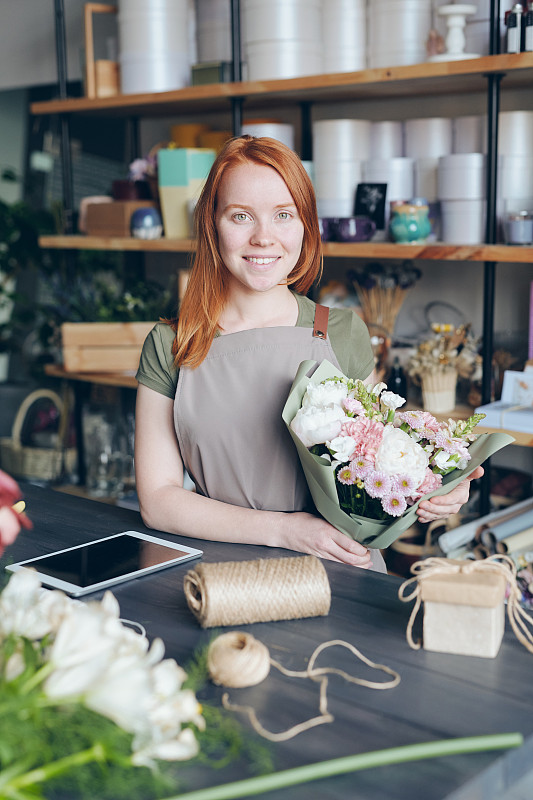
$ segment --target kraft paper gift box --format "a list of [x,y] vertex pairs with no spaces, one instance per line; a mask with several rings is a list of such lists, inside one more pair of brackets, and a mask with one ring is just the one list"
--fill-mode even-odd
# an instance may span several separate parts
[[423,646],[425,650],[445,653],[492,658],[496,656],[499,650],[505,627],[505,606],[504,602],[506,587],[505,577],[497,572],[475,571],[469,572],[447,573],[435,574],[422,581],[420,586],[421,598],[424,604],[423,631]]
[[192,235],[190,210],[198,199],[216,155],[215,150],[206,148],[165,148],[158,151],[158,180],[160,201],[164,227],[164,235],[168,238],[187,238]]

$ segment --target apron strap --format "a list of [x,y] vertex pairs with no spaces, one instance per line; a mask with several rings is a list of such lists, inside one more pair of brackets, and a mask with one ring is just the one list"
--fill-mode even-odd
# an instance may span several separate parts
[[327,339],[327,331],[329,315],[329,307],[318,304],[316,305],[313,330],[313,337],[323,339]]

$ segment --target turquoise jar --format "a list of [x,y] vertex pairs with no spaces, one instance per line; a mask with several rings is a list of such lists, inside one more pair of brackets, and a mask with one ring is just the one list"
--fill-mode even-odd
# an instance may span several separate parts
[[429,208],[427,202],[417,201],[406,202],[394,204],[391,209],[391,214],[389,226],[389,232],[392,240],[398,243],[414,244],[419,243],[424,243],[431,232],[431,224],[429,218]]

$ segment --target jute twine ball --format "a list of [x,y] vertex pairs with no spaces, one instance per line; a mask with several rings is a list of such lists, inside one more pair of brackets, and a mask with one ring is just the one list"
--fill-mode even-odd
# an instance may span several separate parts
[[248,633],[233,631],[218,636],[209,646],[207,656],[209,674],[214,683],[228,687],[239,688],[258,684],[264,680],[270,671],[270,657],[268,649],[265,645]]

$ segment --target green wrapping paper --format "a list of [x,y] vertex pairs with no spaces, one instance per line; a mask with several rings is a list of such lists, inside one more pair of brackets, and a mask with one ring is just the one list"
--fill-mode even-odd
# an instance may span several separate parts
[[417,509],[420,502],[434,496],[448,493],[487,459],[499,450],[514,441],[513,437],[504,433],[481,434],[468,448],[471,458],[466,468],[455,470],[444,477],[442,486],[422,497],[401,516],[393,521],[379,521],[369,518],[345,513],[340,507],[335,482],[334,470],[328,461],[311,453],[291,429],[289,425],[301,406],[302,400],[309,383],[318,384],[330,377],[347,377],[329,361],[323,360],[310,377],[308,373],[314,368],[317,362],[309,360],[301,363],[293,383],[282,413],[282,417],[295,444],[312,498],[319,514],[337,529],[367,547],[379,549],[387,548],[406,530],[415,522]]

